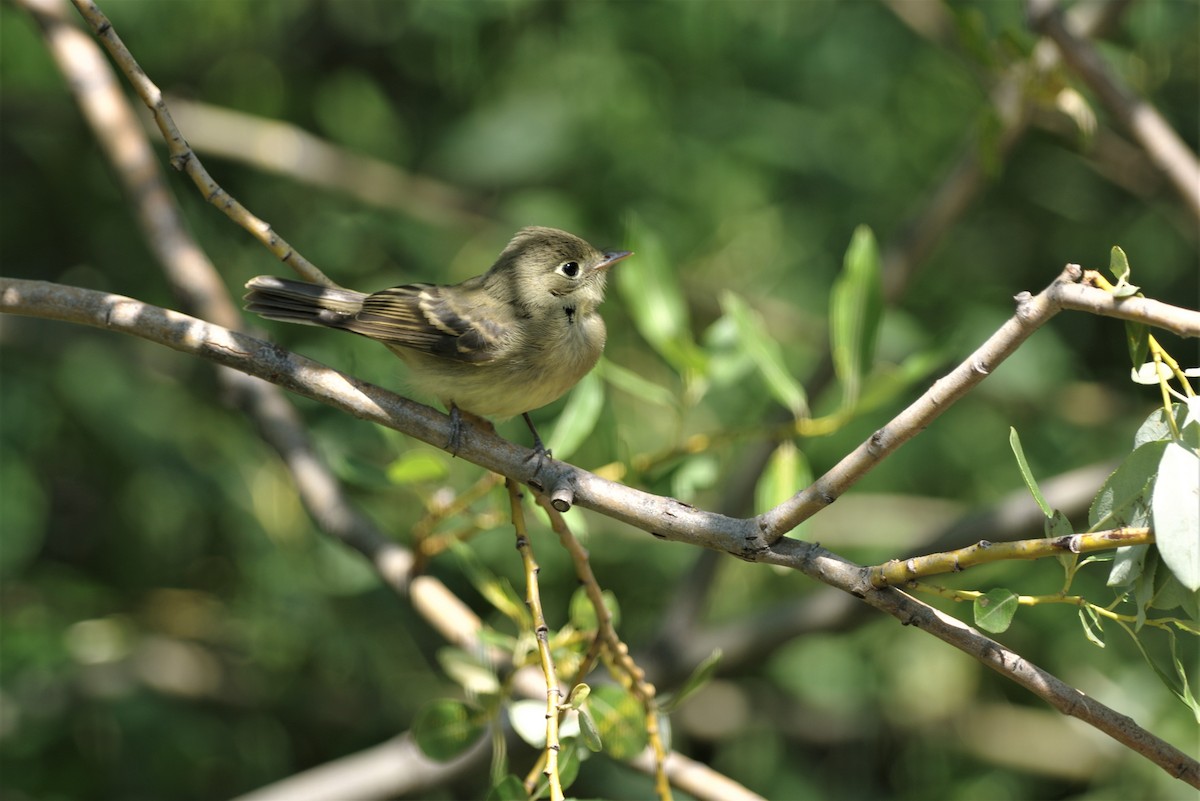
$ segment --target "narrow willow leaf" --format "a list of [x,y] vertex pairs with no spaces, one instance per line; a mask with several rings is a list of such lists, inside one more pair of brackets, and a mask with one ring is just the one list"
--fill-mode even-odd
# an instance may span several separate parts
[[792,440],[785,440],[776,447],[756,485],[755,492],[755,514],[765,513],[792,497],[812,482],[811,468],[801,452]]
[[714,676],[719,662],[723,654],[720,648],[715,650],[694,669],[670,700],[662,704],[660,708],[664,714],[669,714],[675,710],[690,696],[705,686]]
[[548,445],[555,457],[565,460],[570,458],[594,431],[604,404],[604,388],[600,377],[593,372],[584,376],[572,390],[548,440]]
[[460,542],[454,540],[450,547],[471,583],[495,608],[523,628],[527,628],[530,624],[528,607],[512,587],[506,578],[499,577],[486,567],[473,550]]
[[1099,619],[1090,607],[1081,607],[1078,612],[1085,635],[1089,641],[1098,647],[1103,648],[1106,646],[1103,636],[1103,631]]
[[773,398],[796,416],[805,415],[807,408],[807,397],[801,384],[792,376],[785,363],[782,347],[768,332],[761,316],[751,309],[744,299],[732,292],[728,291],[722,294],[720,302],[723,311],[734,323],[739,343],[756,367]]
[[643,401],[664,407],[677,408],[679,404],[675,394],[669,389],[644,378],[633,371],[602,358],[593,372],[597,374],[612,386]]
[[1019,597],[1007,589],[996,588],[975,599],[974,606],[974,616],[976,624],[982,629],[991,633],[1001,633],[1008,629],[1019,607]]
[[1054,512],[1042,494],[1033,476],[1023,452],[1019,436],[1015,428],[1010,427],[1010,445],[1016,458],[1021,475],[1035,500],[1047,518],[1053,518]]
[[659,237],[647,227],[634,220],[630,224],[631,249],[637,254],[614,269],[617,288],[638,332],[655,351],[677,369],[705,372],[705,355],[692,338],[688,310],[678,279]]
[[485,719],[479,710],[461,701],[450,699],[438,699],[424,706],[417,715],[413,725],[413,735],[418,746],[425,755],[437,761],[448,761],[469,749],[485,731]]
[[834,284],[831,295],[830,321],[832,354],[836,373],[843,387],[843,408],[853,408],[858,401],[863,383],[872,366],[883,306],[880,258],[876,241],[870,229],[860,225],[855,231],[845,255],[842,272]]
[[1200,459],[1195,452],[1175,442],[1167,444],[1160,461],[1151,501],[1153,526],[1158,550],[1162,560],[1180,582],[1191,591],[1200,590]]

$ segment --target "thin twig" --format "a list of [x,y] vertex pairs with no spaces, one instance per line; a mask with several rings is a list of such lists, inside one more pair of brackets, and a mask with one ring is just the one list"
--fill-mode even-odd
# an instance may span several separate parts
[[620,638],[613,624],[612,617],[604,601],[601,588],[592,570],[587,552],[571,530],[562,513],[555,509],[549,498],[539,494],[536,499],[546,512],[552,528],[571,558],[578,578],[592,606],[597,618],[596,640],[601,642],[609,658],[623,674],[623,682],[643,706],[646,731],[650,750],[654,756],[655,788],[660,801],[670,801],[672,795],[665,767],[668,752],[663,742],[658,721],[659,715],[655,686],[646,680],[645,672],[630,655],[629,648]]
[[1155,537],[1146,527],[1127,527],[1102,532],[1082,533],[1065,536],[993,543],[985,540],[969,547],[900,560],[896,559],[868,568],[869,580],[874,587],[897,586],[921,577],[958,572],[974,566],[1002,561],[1039,559],[1065,554],[1076,554],[1107,550],[1133,545],[1153,543]]
[[162,92],[149,78],[120,39],[110,21],[92,0],[71,0],[152,114],[166,142],[172,166],[188,175],[206,200],[251,234],[281,260],[306,280],[328,286],[337,285],[274,231],[270,225],[252,214],[216,182],[207,171],[176,125],[163,99]]
[[[526,601],[532,617],[542,671],[546,687],[546,737],[543,773],[548,781],[552,801],[562,801],[564,794],[558,768],[558,758],[560,747],[558,732],[559,712],[563,698],[549,643],[549,630],[541,603],[538,575],[540,569],[534,556],[526,525],[520,485],[510,479],[505,482],[509,498],[513,523],[516,535],[516,547],[521,556],[526,578]],[[534,783],[527,779],[526,790],[532,792]]]

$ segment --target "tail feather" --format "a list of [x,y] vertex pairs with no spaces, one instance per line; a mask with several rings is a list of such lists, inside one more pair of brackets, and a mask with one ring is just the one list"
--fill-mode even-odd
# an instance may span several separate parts
[[359,292],[269,276],[258,276],[247,282],[246,287],[250,290],[244,297],[245,309],[268,319],[305,324],[341,328],[361,310],[363,301],[367,296]]

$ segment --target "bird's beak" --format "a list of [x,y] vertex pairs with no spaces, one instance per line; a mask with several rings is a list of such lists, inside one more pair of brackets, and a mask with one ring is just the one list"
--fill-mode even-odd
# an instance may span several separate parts
[[607,269],[616,263],[632,255],[633,251],[604,251],[604,260],[597,264],[595,270],[603,270]]

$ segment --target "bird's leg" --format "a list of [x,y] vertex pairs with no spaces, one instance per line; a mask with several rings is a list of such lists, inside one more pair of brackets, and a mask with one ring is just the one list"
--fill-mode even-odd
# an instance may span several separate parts
[[488,431],[495,431],[494,427],[491,422],[468,411],[461,409],[454,403],[448,403],[450,422],[450,436],[444,448],[456,457],[463,441],[463,435],[468,427],[475,424]]
[[530,458],[536,459],[535,474],[541,469],[543,458],[552,458],[552,452],[545,447],[539,434],[536,429],[532,420],[527,412],[522,414],[523,418],[532,434],[534,442],[533,447],[534,453]]
[[449,406],[450,432],[448,440],[445,447],[453,456],[457,456],[462,440],[463,419],[459,409],[455,404],[451,403]]

